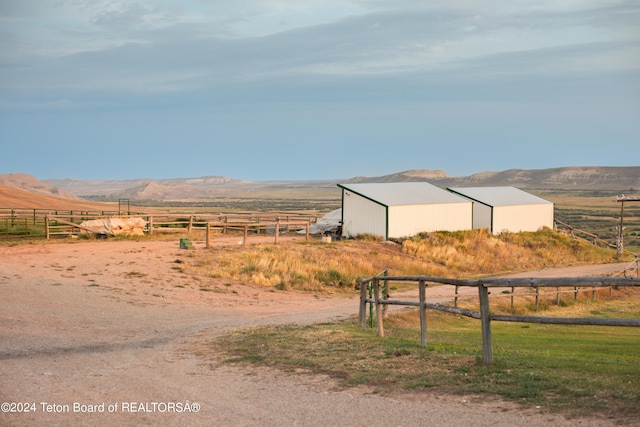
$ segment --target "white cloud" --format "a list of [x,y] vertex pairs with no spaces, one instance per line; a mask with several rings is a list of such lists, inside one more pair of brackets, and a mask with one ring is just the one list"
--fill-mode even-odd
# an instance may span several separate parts
[[640,36],[634,27],[640,18],[640,8],[632,2],[569,1],[520,1],[516,2],[480,1],[426,2],[418,1],[328,1],[316,0],[294,1],[261,0],[243,1],[137,1],[79,0],[9,2],[1,0],[4,28],[0,42],[0,90],[11,96],[29,92],[46,99],[48,92],[71,91],[70,96],[116,92],[140,94],[192,92],[198,90],[213,93],[252,82],[285,85],[292,78],[310,88],[320,77],[331,79],[337,87],[348,87],[353,76],[389,78],[403,84],[423,81],[466,82],[517,76],[536,76],[540,78],[563,78],[574,73],[621,72],[640,68],[638,51]]

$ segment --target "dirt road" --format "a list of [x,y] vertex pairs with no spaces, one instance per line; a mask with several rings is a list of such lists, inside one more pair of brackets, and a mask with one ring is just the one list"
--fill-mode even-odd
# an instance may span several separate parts
[[[242,369],[209,362],[197,357],[193,349],[224,331],[256,325],[326,321],[358,315],[357,298],[317,297],[303,293],[274,291],[258,287],[210,283],[214,292],[201,292],[201,283],[181,272],[180,265],[187,253],[172,241],[127,242],[120,240],[53,244],[30,244],[0,247],[0,404],[0,426],[66,425],[92,425],[112,426],[137,425],[250,426],[264,425],[333,426],[361,426],[375,423],[411,426],[426,425],[466,426],[470,424],[500,426],[611,426],[604,420],[569,420],[541,413],[537,408],[518,408],[509,403],[462,397],[422,395],[379,396],[364,388],[338,389],[329,378],[287,374],[267,369]],[[231,244],[221,238],[216,244]]]

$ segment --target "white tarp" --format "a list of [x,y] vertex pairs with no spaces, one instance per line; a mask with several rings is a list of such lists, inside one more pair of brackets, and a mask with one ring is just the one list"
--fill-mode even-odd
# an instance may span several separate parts
[[[316,223],[310,224],[309,229],[310,234],[322,234],[328,231],[330,231],[340,226],[342,218],[342,209],[340,208],[326,214],[326,215],[318,219]],[[306,230],[301,230],[303,231],[299,231],[300,234],[304,234]]]
[[114,217],[112,218],[106,218],[84,221],[80,225],[93,231],[100,234],[117,235],[144,235],[144,230],[146,225],[146,221],[139,217],[124,218]]

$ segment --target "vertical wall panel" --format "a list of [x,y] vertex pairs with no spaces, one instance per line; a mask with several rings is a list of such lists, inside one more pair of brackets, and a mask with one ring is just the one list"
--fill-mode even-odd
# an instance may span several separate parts
[[374,202],[359,195],[346,190],[344,190],[343,201],[343,230],[342,235],[346,237],[354,237],[359,234],[371,234],[387,238],[386,233],[386,215],[387,211],[386,207]]
[[389,207],[389,234],[388,238],[397,238],[413,236],[421,232],[427,232],[443,230],[451,231],[466,230],[471,229],[472,223],[472,203],[461,203],[433,204],[398,206]]
[[487,228],[487,229],[491,230],[492,226],[492,207],[486,205],[478,202],[473,202],[473,229]]
[[526,231],[536,231],[545,226],[553,229],[553,204],[543,204],[541,205],[528,205],[506,206],[494,207],[493,232],[498,233],[505,231],[515,232]]

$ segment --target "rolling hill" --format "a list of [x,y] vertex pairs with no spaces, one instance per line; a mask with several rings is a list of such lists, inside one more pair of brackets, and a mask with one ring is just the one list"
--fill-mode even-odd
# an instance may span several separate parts
[[16,173],[14,174],[8,174],[0,175],[0,186],[4,186],[21,189],[32,193],[50,196],[54,196],[65,199],[81,200],[78,196],[69,191],[60,188],[40,180],[33,176],[25,173]]
[[101,210],[110,211],[117,210],[117,203],[104,203],[82,200],[76,197],[72,199],[59,197],[52,195],[40,194],[30,191],[4,185],[0,185],[0,208],[27,209],[73,210]]
[[618,167],[580,166],[534,170],[512,169],[499,172],[483,172],[464,177],[454,177],[441,170],[411,170],[383,176],[369,177],[358,177],[342,180],[312,181],[273,181],[251,182],[219,176],[212,176],[192,178],[112,180],[53,179],[42,181],[28,174],[14,174],[0,175],[0,186],[5,186],[0,206],[19,207],[28,204],[26,195],[9,189],[13,188],[43,196],[55,197],[47,202],[34,200],[29,206],[50,206],[70,205],[70,201],[75,200],[81,206],[88,199],[98,202],[126,199],[142,202],[154,201],[197,202],[214,202],[221,201],[228,203],[257,200],[286,201],[304,200],[337,201],[340,197],[339,183],[426,181],[440,187],[501,186],[513,186],[527,190],[563,190],[616,191],[627,194],[640,192],[640,166]]
[[624,167],[599,167],[569,167],[533,170],[512,169],[500,172],[483,172],[464,177],[453,177],[440,170],[410,170],[390,175],[370,177],[357,177],[345,180],[311,181],[281,181],[251,182],[216,176],[195,178],[183,178],[152,180],[90,181],[66,179],[47,180],[46,183],[83,197],[100,198],[107,200],[116,200],[120,198],[128,198],[134,200],[161,200],[190,201],[224,199],[261,198],[265,199],[282,198],[338,198],[340,193],[336,185],[339,181],[348,183],[426,181],[440,187],[499,186],[513,186],[524,189],[591,190],[601,190],[635,192],[640,191],[640,166]]

